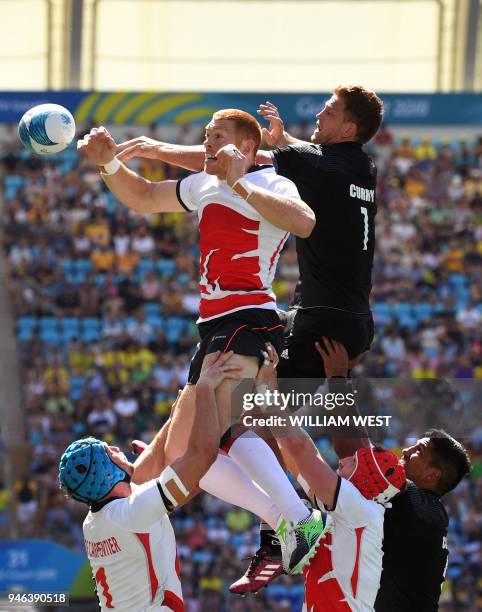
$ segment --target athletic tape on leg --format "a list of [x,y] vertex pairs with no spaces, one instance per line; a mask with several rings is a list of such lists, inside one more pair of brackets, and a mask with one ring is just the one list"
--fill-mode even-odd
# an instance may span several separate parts
[[171,466],[167,466],[163,471],[159,477],[159,481],[166,496],[171,502],[174,506],[178,506],[178,502],[166,486],[168,482],[173,481],[184,496],[188,497],[189,493],[185,486],[177,474]]

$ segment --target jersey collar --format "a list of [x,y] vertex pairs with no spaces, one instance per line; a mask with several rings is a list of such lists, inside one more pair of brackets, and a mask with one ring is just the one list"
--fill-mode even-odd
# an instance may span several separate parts
[[109,503],[115,500],[119,499],[123,499],[123,497],[112,497],[100,502],[93,502],[90,506],[91,513],[92,512],[97,512],[99,511]]
[[255,165],[257,164],[253,165],[246,171],[246,174],[262,170],[268,168],[273,168],[273,166],[268,164],[262,165]]

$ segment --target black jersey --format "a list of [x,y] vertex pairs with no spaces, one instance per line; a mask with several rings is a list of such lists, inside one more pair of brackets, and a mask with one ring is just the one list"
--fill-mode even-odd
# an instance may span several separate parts
[[302,307],[324,306],[359,313],[369,313],[369,296],[371,289],[371,273],[375,243],[374,222],[376,211],[376,168],[372,160],[363,150],[361,144],[352,141],[329,145],[318,145],[303,143],[288,146],[273,152],[273,162],[278,173],[292,180],[298,188],[301,197],[313,210],[316,216],[316,225],[311,235],[306,239],[296,238],[300,277],[295,296],[295,305]]
[[385,511],[383,550],[383,567],[380,586],[375,605],[375,612],[426,612],[438,610],[438,603],[447,564],[448,554],[446,540],[448,524],[448,516],[438,497],[430,491],[421,489],[409,481],[406,489],[392,500],[392,507]]

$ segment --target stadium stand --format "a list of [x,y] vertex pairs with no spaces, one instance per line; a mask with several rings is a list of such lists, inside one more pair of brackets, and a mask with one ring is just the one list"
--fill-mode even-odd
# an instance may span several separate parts
[[[185,384],[190,356],[197,339],[195,324],[197,305],[197,230],[191,215],[140,216],[129,213],[104,187],[96,169],[81,160],[71,148],[53,160],[31,156],[9,141],[3,156],[3,237],[9,265],[8,287],[16,314],[16,329],[23,374],[23,401],[31,458],[31,478],[18,483],[13,493],[20,536],[52,538],[70,547],[82,549],[82,506],[64,499],[56,484],[59,453],[74,439],[89,433],[125,445],[133,438],[150,439],[166,419],[179,387]],[[427,379],[445,376],[462,379],[482,380],[482,141],[431,142],[428,138],[412,143],[407,135],[398,140],[385,127],[371,146],[380,170],[373,300],[377,334],[374,347],[357,372],[366,377]],[[282,576],[267,592],[247,601],[227,596],[227,586],[245,570],[244,558],[256,549],[257,523],[251,515],[203,494],[177,513],[173,518],[182,564],[184,594],[188,612],[207,610],[300,610],[303,595],[301,582]],[[482,429],[475,430],[469,445],[474,465],[472,477],[445,499],[451,516],[449,565],[442,606],[443,610],[473,610],[482,607]],[[294,241],[289,240],[281,257],[275,288],[281,306],[288,305],[298,274]],[[176,178],[183,174],[156,162],[140,162],[141,171],[151,179]],[[6,530],[6,493],[0,485],[0,530]]]

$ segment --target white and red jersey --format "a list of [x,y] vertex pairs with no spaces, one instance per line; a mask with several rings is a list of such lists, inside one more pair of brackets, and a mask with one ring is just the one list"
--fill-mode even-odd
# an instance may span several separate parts
[[114,499],[96,511],[89,511],[83,525],[86,551],[90,562],[102,611],[114,610],[118,612],[142,612],[159,611],[184,612],[182,596],[179,564],[177,556],[174,532],[166,512],[156,479],[137,487],[129,497]]
[[317,553],[305,570],[305,601],[303,610],[307,612],[364,612],[373,611],[376,597],[380,584],[383,553],[382,546],[383,540],[384,506],[366,498],[346,479],[340,477],[334,503],[333,509],[329,510],[318,501],[321,509],[328,511],[327,526],[328,532],[325,538],[321,540]]
[[[276,309],[276,299],[271,287],[280,253],[289,233],[276,227],[264,218],[246,201],[232,190],[226,182],[204,172],[189,176],[179,181],[177,191],[179,201],[187,211],[197,211],[199,220],[200,248],[200,323],[229,313],[248,308]],[[276,194],[299,198],[298,190],[290,180],[278,175],[272,166],[255,166],[246,177],[249,182]]]

